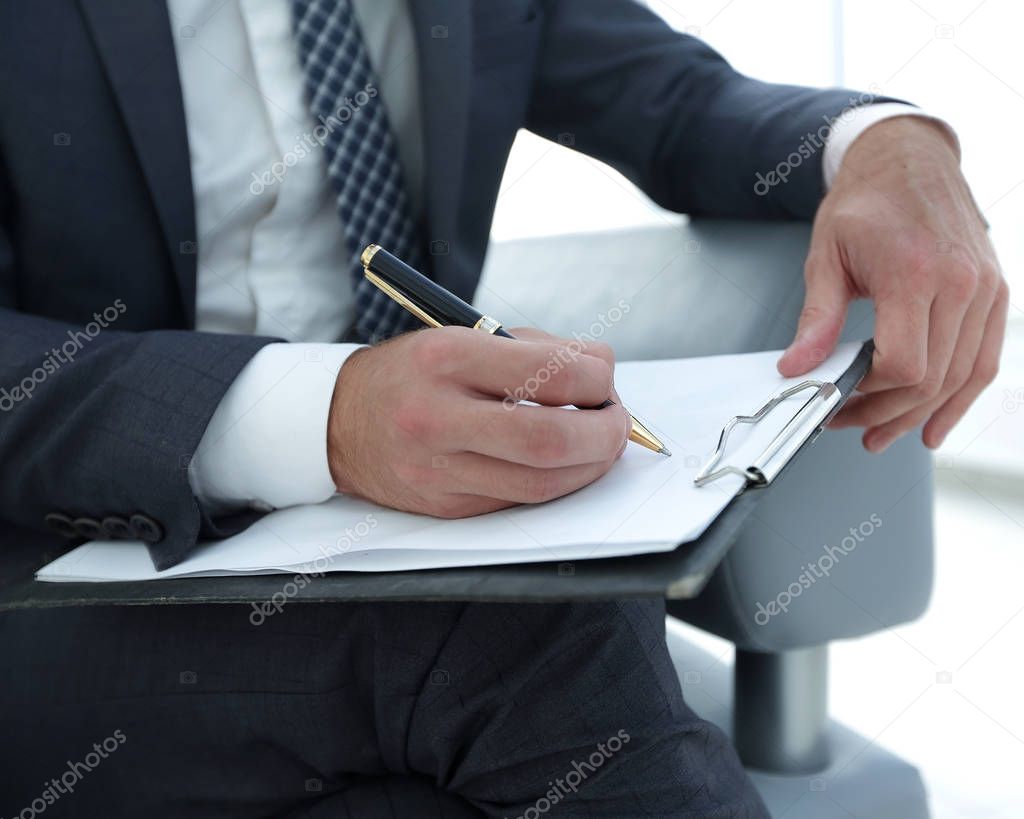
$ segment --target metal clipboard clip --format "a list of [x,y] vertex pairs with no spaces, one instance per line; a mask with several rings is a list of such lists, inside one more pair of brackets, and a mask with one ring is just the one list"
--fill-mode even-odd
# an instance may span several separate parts
[[[746,479],[750,485],[761,486],[769,484],[802,446],[814,437],[827,421],[841,401],[841,392],[834,383],[812,380],[807,380],[780,391],[751,416],[733,416],[722,429],[715,451],[693,479],[698,488],[728,474],[738,475]],[[729,435],[738,424],[757,424],[776,407],[791,397],[809,389],[815,389],[815,393],[803,405],[751,465],[745,468],[726,466],[715,468],[722,458]]]

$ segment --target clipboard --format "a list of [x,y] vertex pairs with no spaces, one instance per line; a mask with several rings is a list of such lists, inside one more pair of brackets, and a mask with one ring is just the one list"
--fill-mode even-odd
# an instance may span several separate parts
[[[700,592],[750,516],[844,404],[870,369],[874,345],[870,340],[864,343],[847,369],[835,381],[796,384],[809,397],[753,464],[729,463],[728,437],[736,425],[759,422],[787,399],[777,395],[748,415],[725,419],[718,445],[696,477],[707,484],[726,474],[743,474],[745,485],[700,536],[664,553],[581,560],[375,573],[333,572],[316,578],[289,598],[290,602],[445,601],[508,602],[553,602],[641,597],[692,598]],[[177,578],[156,581],[43,583],[33,579],[36,570],[72,548],[50,536],[23,529],[0,529],[0,611],[87,605],[249,604],[270,600],[282,587],[283,575]]]

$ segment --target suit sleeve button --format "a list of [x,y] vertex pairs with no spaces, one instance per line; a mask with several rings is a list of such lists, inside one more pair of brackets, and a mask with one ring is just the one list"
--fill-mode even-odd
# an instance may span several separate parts
[[73,520],[67,515],[55,511],[44,516],[43,522],[50,530],[55,532],[66,538],[73,539],[77,539],[79,535],[75,527]]
[[163,537],[163,531],[161,526],[153,519],[147,515],[139,513],[131,515],[129,521],[130,525],[136,537],[148,543],[155,543],[160,541]]
[[104,535],[102,528],[98,520],[91,517],[80,517],[73,520],[73,525],[76,532],[79,536],[88,540],[102,539]]
[[133,530],[127,520],[122,517],[116,516],[108,516],[102,520],[101,524],[105,539],[118,540],[132,539],[135,536]]

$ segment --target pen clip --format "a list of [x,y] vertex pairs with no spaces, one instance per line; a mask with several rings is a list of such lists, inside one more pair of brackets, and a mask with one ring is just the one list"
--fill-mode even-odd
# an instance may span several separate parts
[[368,268],[364,266],[364,276],[375,286],[427,325],[431,327],[443,327],[441,323],[403,293],[381,278]]

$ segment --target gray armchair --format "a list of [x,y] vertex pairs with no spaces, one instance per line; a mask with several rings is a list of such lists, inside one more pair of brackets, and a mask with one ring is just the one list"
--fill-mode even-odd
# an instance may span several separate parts
[[[828,764],[826,691],[828,642],[882,630],[920,616],[928,602],[932,580],[931,457],[916,438],[905,438],[879,457],[863,451],[858,431],[829,432],[798,459],[763,503],[703,592],[693,600],[668,602],[670,614],[733,642],[737,649],[733,684],[732,737],[746,765],[763,770],[790,773],[820,770]],[[784,348],[792,338],[803,297],[802,271],[809,233],[807,224],[706,221],[684,225],[496,243],[491,251],[476,303],[508,325],[536,325],[560,335],[585,330],[621,298],[631,306],[627,319],[610,327],[604,337],[622,360],[695,356]],[[862,301],[852,307],[843,338],[860,340],[872,335],[872,312]],[[770,616],[763,607],[775,600],[787,609]]]

